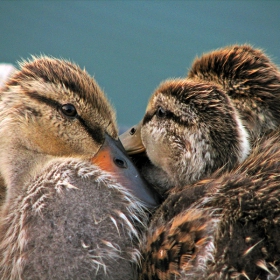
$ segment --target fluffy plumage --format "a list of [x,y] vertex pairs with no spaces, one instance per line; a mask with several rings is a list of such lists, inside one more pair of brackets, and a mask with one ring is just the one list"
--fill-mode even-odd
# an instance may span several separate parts
[[[140,123],[122,137],[125,148],[133,153],[135,139],[141,138],[150,162],[139,161],[140,169],[150,182],[157,186],[161,193],[167,192],[166,199],[153,216],[141,248],[143,256],[139,272],[141,279],[278,279],[279,275],[280,244],[277,237],[279,230],[279,158],[280,154],[279,135],[270,136],[271,131],[278,130],[280,107],[280,76],[279,71],[263,52],[245,45],[228,47],[206,54],[195,60],[186,79],[167,81],[160,85],[150,99],[145,116]],[[246,159],[250,152],[250,146],[253,146],[252,154]]]
[[[228,171],[246,158],[250,151],[249,137],[247,132],[241,123],[239,115],[230,99],[219,86],[203,82],[194,81],[190,79],[174,79],[163,82],[155,91],[149,101],[145,115],[140,125],[141,133],[139,133],[148,157],[152,164],[140,166],[141,171],[148,181],[154,185],[158,190],[162,194],[173,186],[184,186],[211,174],[216,170],[223,167]],[[130,138],[127,142],[121,137],[125,149],[129,146]]]
[[271,131],[279,127],[280,121],[279,117],[280,111],[280,73],[278,68],[262,50],[254,48],[249,45],[233,45],[210,52],[205,54],[200,57],[195,59],[191,67],[187,76],[189,78],[211,82],[221,86],[225,92],[229,95],[240,115],[243,124],[249,132],[251,143],[255,143],[258,138]]
[[[114,112],[97,83],[84,71],[74,64],[66,61],[45,57],[22,63],[21,70],[15,73],[6,85],[1,94],[0,109],[0,172],[7,188],[0,216],[0,279],[133,279],[133,271],[131,262],[140,256],[133,243],[139,239],[139,228],[145,226],[146,218],[144,201],[136,197],[139,192],[134,188],[134,183],[147,194],[151,194],[135,169],[119,145]],[[101,159],[96,158],[101,154]]]
[[222,174],[218,171],[209,179],[203,180],[186,188],[174,188],[168,197],[157,212],[150,223],[146,238],[143,242],[142,248],[143,256],[139,279],[256,279],[277,279],[280,275],[280,244],[278,236],[280,229],[280,203],[279,199],[280,157],[280,138],[279,134],[267,139],[255,148],[250,156],[240,166],[229,172]]
[[[196,58],[190,69],[186,79],[167,80],[156,89],[149,101],[145,116],[137,129],[141,131],[137,137],[129,136],[121,136],[123,143],[128,152],[135,153],[133,149],[139,149],[139,141],[136,147],[137,138],[141,138],[143,145],[148,157],[152,164],[144,160],[139,160],[139,156],[134,156],[142,172],[149,182],[156,186],[161,193],[175,185],[192,183],[210,174],[218,168],[225,166],[225,170],[232,168],[234,164],[239,163],[249,154],[250,146],[254,145],[258,140],[279,127],[280,103],[280,71],[263,52],[248,45],[233,45],[205,54],[201,58]],[[221,100],[219,96],[226,95],[230,98]],[[161,110],[166,111],[159,120]],[[175,176],[181,177],[177,180],[173,180]],[[224,107],[220,106],[224,102]],[[232,127],[236,129],[234,133]]]

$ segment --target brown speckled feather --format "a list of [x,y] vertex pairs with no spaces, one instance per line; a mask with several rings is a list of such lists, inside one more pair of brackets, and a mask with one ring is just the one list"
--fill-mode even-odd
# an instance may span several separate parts
[[201,81],[195,81],[191,79],[171,79],[163,82],[155,91],[150,99],[145,115],[141,124],[141,136],[144,147],[145,146],[147,155],[154,166],[144,166],[140,168],[142,172],[149,182],[156,186],[160,193],[163,193],[170,188],[174,186],[183,186],[194,182],[213,173],[216,169],[223,168],[229,170],[246,158],[250,150],[250,145],[248,139],[248,135],[241,122],[239,116],[230,99],[219,86]]
[[[156,90],[149,101],[145,115],[139,127],[142,142],[150,161],[139,168],[149,181],[156,186],[166,199],[153,216],[147,232],[147,238],[143,240],[141,249],[143,254],[140,270],[140,279],[276,279],[279,275],[279,246],[277,238],[279,230],[279,162],[280,157],[279,136],[270,136],[279,129],[280,101],[280,71],[262,51],[247,45],[239,46],[235,45],[211,52],[195,60],[186,79],[176,79],[163,82]],[[219,107],[217,92],[228,97]],[[229,133],[228,129],[235,129],[235,133]]]
[[[240,46],[235,45],[211,52],[195,60],[186,78],[165,81],[154,92],[148,104],[145,115],[139,127],[141,140],[151,163],[139,167],[149,181],[156,186],[166,199],[153,216],[147,232],[147,238],[143,240],[141,248],[143,255],[140,270],[140,279],[276,279],[279,275],[279,243],[277,239],[279,232],[279,174],[280,138],[278,134],[270,138],[270,132],[279,130],[280,114],[280,71],[262,51],[246,45]],[[133,145],[128,140],[129,148]],[[228,96],[222,100],[221,96]]]
[[[246,161],[231,172],[213,174],[211,179],[199,182],[185,189],[174,189],[163,204],[149,226],[147,238],[142,245],[143,260],[140,269],[140,279],[276,279],[280,274],[280,241],[278,236],[280,229],[280,202],[279,197],[280,169],[280,138],[278,134],[266,140],[256,147]],[[203,189],[204,193],[203,197],[196,197],[197,201],[186,203],[178,203],[178,197],[187,197],[193,194],[198,187],[198,194]]]
[[[280,71],[263,52],[248,45],[234,45],[210,52],[195,60],[189,71],[187,79],[175,79],[162,82],[152,95],[149,101],[144,117],[137,128],[140,132],[135,136],[129,137],[130,129],[125,137],[121,138],[126,149],[133,151],[133,141],[139,137],[150,161],[144,160],[135,153],[133,157],[145,177],[162,194],[174,186],[191,184],[211,174],[216,170],[224,167],[224,170],[229,170],[244,160],[250,152],[250,148],[263,137],[273,131],[278,129],[280,120]],[[222,98],[226,94],[228,98]]]
[[262,50],[254,48],[248,45],[233,45],[207,53],[198,58],[196,58],[188,73],[188,78],[197,79],[212,82],[221,86],[230,97],[241,116],[243,122],[250,134],[252,144],[262,135],[278,127],[280,123],[280,73],[277,67]]
[[[21,69],[12,76],[1,94],[0,107],[0,174],[7,188],[0,211],[0,280],[57,279],[134,279],[134,270],[132,264],[139,258],[139,252],[135,246],[140,237],[140,228],[145,227],[147,216],[146,208],[143,203],[132,190],[134,183],[142,191],[145,184],[137,185],[141,177],[126,156],[117,138],[115,115],[109,103],[95,81],[84,71],[77,66],[66,61],[47,57],[40,57],[24,63]],[[96,155],[100,156],[98,161]]]

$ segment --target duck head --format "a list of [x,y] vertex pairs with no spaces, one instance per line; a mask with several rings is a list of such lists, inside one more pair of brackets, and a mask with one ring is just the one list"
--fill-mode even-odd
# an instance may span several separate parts
[[7,187],[7,200],[16,196],[22,186],[32,179],[48,162],[58,158],[76,158],[92,162],[110,173],[134,195],[144,202],[147,206],[152,207],[157,204],[153,193],[147,186],[127,156],[118,138],[118,132],[116,126],[115,114],[112,109],[104,94],[92,77],[75,65],[66,61],[41,56],[30,61],[26,61],[21,64],[21,70],[15,73],[6,84],[1,94],[0,112],[0,172]]
[[280,73],[279,69],[264,52],[263,50],[255,48],[249,45],[234,45],[221,48],[202,55],[202,56],[195,59],[188,72],[187,77],[192,79],[214,83],[221,86],[231,99],[239,113],[243,123],[250,135],[250,141],[253,146],[261,137],[267,134],[272,130],[278,129],[280,124],[279,120],[280,106]]
[[140,254],[136,244],[140,238],[140,229],[146,226],[148,215],[147,207],[152,208],[158,204],[153,192],[147,186],[127,156],[119,140],[114,113],[104,94],[93,79],[76,65],[66,61],[44,57],[23,63],[20,70],[12,76],[1,93],[0,108],[0,173],[5,182],[6,190],[5,199],[0,210],[0,279],[132,279],[133,270],[132,263]]
[[220,87],[210,83],[199,82],[188,79],[176,79],[163,82],[156,90],[149,101],[144,118],[138,125],[131,128],[120,137],[125,148],[131,155],[145,150],[148,157],[152,164],[142,168],[142,172],[149,181],[156,186],[161,193],[174,186],[183,186],[194,182],[220,168],[231,169],[234,165],[243,161],[248,155],[250,148],[248,135],[241,122],[239,115],[229,98]]

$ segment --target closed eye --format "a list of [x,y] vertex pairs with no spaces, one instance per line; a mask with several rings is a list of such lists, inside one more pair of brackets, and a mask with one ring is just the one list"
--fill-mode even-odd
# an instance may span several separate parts
[[155,110],[157,111],[151,111],[146,113],[143,119],[142,125],[144,125],[153,119],[154,116],[156,116],[160,119],[171,118],[173,114],[173,113],[164,109],[164,108],[160,106]]
[[167,111],[160,106],[160,108],[159,106],[156,112],[156,114],[159,118],[163,118],[167,116]]

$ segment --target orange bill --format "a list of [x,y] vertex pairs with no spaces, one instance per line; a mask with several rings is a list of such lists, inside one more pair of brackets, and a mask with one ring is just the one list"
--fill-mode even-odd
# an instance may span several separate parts
[[159,200],[158,195],[153,189],[149,188],[147,184],[142,177],[130,159],[127,155],[120,141],[112,138],[106,134],[104,143],[96,155],[92,159],[92,163],[98,166],[102,169],[112,174],[116,181],[122,185],[145,204],[147,207],[151,208],[155,207],[159,204]]

